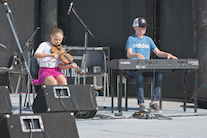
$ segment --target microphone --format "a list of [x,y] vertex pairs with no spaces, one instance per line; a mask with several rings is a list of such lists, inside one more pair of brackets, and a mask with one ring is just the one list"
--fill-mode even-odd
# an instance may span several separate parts
[[11,13],[11,11],[8,5],[7,0],[1,0],[1,3],[5,6],[5,10],[6,9],[8,13]]
[[12,62],[11,67],[8,69],[12,70],[16,68],[18,58],[17,57],[18,55],[16,51],[13,51],[12,54],[13,59]]
[[14,65],[18,64],[17,63],[17,61],[16,60],[18,55],[16,51],[14,51],[12,52],[12,56],[14,59]]
[[0,47],[1,46],[6,49],[8,49],[6,46],[0,43]]
[[6,0],[1,0],[1,3],[3,4],[8,1]]
[[16,51],[13,51],[12,54],[13,57],[17,57],[18,55]]
[[68,15],[70,15],[71,10],[73,5],[73,1],[72,0],[69,6],[69,8],[67,14]]

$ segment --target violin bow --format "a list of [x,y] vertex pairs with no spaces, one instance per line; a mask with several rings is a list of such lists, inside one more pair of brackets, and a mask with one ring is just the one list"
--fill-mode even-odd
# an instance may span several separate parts
[[66,53],[70,51],[76,47],[78,46],[75,46],[73,47],[72,48],[67,50],[63,53],[62,54]]

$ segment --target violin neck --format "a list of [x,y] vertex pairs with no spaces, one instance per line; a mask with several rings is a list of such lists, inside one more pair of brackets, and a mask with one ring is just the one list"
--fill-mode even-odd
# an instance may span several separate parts
[[[72,61],[71,60],[66,54],[64,55],[67,60],[70,61],[71,64],[74,62]],[[79,75],[82,75],[82,73],[79,69],[79,67],[76,68],[76,69]]]
[[73,63],[73,61],[71,61],[71,60],[66,53],[65,55],[64,53],[64,57],[71,63]]

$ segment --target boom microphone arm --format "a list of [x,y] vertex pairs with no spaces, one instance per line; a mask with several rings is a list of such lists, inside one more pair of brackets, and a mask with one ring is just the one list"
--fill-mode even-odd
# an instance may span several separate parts
[[[7,0],[1,0],[1,2],[5,7],[6,11],[6,15],[8,19],[10,25],[14,36],[18,47],[19,49],[22,62],[23,64],[24,62],[25,67],[30,79],[30,82],[32,82],[33,90],[35,91],[33,82],[32,81],[32,76],[30,72],[27,64],[26,61],[25,57],[20,44],[17,34],[15,30],[14,25],[11,19],[10,14],[12,14],[12,11],[11,11],[7,2]],[[23,91],[21,89],[22,89],[21,87],[20,91],[20,115],[22,111],[22,95]],[[22,79],[23,69],[23,65],[21,65],[21,81]],[[20,86],[22,87],[22,85]]]

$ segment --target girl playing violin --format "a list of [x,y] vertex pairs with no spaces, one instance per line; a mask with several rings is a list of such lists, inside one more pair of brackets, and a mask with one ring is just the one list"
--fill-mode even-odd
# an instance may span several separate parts
[[48,42],[42,42],[37,49],[34,56],[38,60],[40,68],[38,74],[38,78],[37,80],[33,80],[33,83],[36,85],[43,85],[41,84],[50,85],[67,85],[67,79],[63,73],[59,70],[63,70],[71,68],[77,68],[77,64],[75,63],[65,65],[61,60],[58,55],[59,54],[51,53],[51,47],[53,46],[57,46],[61,44],[64,36],[63,30],[59,28],[55,28],[57,29],[54,29],[50,37],[51,37],[50,41]]

